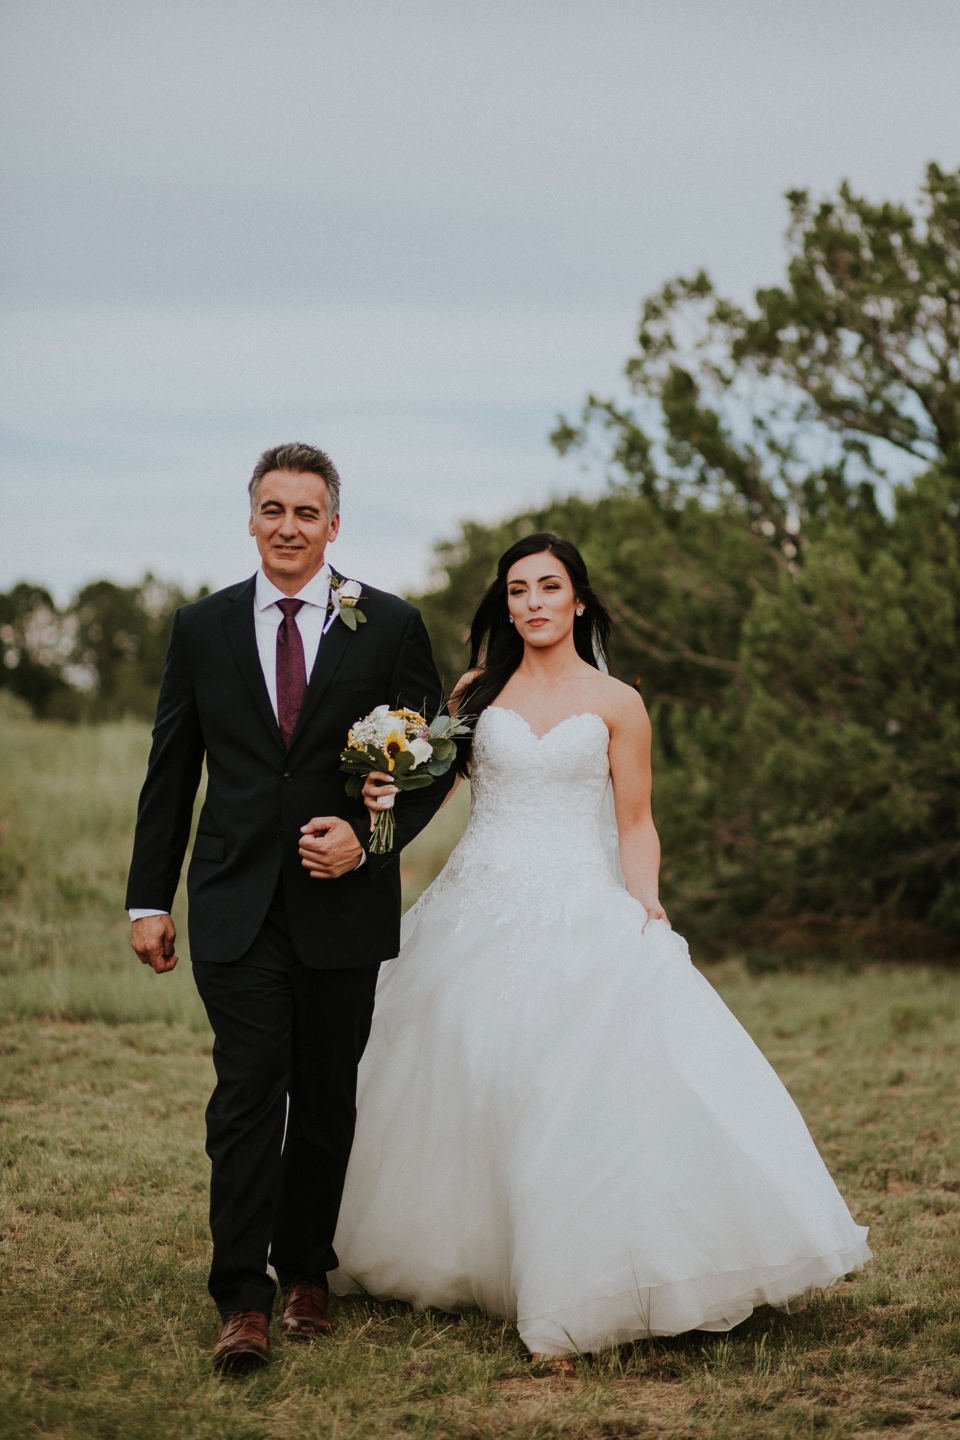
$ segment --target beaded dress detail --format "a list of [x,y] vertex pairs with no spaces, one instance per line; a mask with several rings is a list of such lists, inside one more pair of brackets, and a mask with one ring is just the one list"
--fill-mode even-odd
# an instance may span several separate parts
[[761,1303],[785,1304],[812,1287],[826,1287],[870,1258],[865,1229],[854,1223],[788,1093],[751,1039],[690,960],[686,942],[661,921],[653,922],[617,879],[604,822],[609,732],[597,714],[573,715],[540,737],[513,711],[491,706],[480,717],[474,741],[471,822],[444,870],[405,918],[400,956],[382,968],[371,1037],[361,1067],[357,1127],[336,1240],[340,1265],[330,1285],[451,1311],[471,1306],[514,1320],[529,1350],[561,1356],[651,1335],[732,1328]]

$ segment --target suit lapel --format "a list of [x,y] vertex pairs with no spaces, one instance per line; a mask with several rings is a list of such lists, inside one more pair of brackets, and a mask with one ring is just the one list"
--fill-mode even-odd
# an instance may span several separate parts
[[257,645],[253,610],[256,576],[237,587],[224,613],[222,621],[229,647],[254,702],[256,709],[275,743],[282,748],[282,741],[278,724],[271,705],[262,669]]

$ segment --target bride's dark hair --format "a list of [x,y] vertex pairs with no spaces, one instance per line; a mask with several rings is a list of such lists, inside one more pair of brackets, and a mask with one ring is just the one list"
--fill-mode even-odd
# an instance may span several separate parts
[[[573,630],[574,645],[581,658],[596,668],[607,662],[607,645],[612,625],[610,613],[592,588],[583,556],[572,543],[551,532],[539,532],[517,541],[499,558],[496,576],[481,600],[471,624],[469,670],[480,672],[457,693],[457,712],[475,719],[497,698],[523,657],[523,641],[510,621],[507,600],[507,575],[516,562],[533,554],[549,553],[562,563],[570,578],[576,597],[584,608],[583,616],[575,616]],[[473,746],[467,741],[459,744],[458,767],[465,773]]]

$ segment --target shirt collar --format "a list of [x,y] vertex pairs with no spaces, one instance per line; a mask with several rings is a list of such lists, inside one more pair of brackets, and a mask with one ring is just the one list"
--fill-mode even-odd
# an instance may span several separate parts
[[[293,598],[326,610],[330,591],[330,565],[326,562]],[[255,597],[256,608],[261,611],[281,600],[287,598],[267,577],[261,567],[256,574]]]

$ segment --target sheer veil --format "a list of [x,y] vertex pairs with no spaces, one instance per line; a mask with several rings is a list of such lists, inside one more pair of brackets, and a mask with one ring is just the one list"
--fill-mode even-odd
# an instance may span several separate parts
[[[599,819],[602,843],[609,864],[614,877],[621,888],[628,889],[620,859],[619,838],[612,779],[607,784],[602,803]],[[602,648],[595,635],[593,641],[594,653],[598,669],[603,673],[609,674],[609,666]]]

